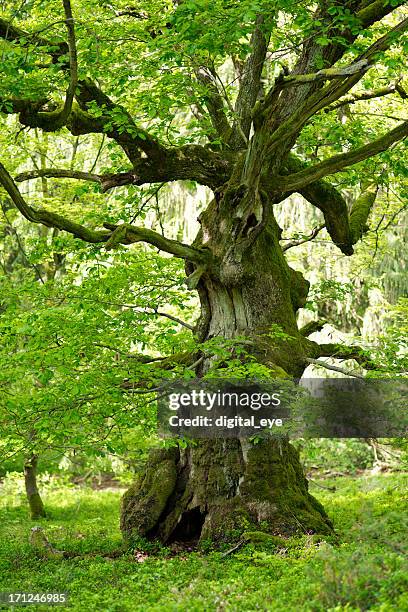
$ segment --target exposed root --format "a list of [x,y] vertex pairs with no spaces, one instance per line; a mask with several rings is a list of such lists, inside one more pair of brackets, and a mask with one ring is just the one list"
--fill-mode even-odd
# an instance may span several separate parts
[[332,526],[320,503],[309,494],[307,484],[295,449],[285,440],[270,440],[254,445],[245,440],[231,439],[201,441],[194,446],[183,450],[172,449],[156,451],[150,457],[144,476],[125,493],[122,504],[121,527],[125,540],[131,545],[133,538],[142,536],[152,540],[158,540],[166,545],[176,542],[197,541],[201,545],[208,541],[216,543],[235,542],[245,532],[268,531],[270,536],[281,536],[288,537],[296,533],[332,533]]

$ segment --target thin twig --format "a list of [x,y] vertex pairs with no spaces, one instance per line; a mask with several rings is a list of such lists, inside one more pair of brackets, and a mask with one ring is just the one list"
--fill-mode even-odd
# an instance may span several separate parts
[[12,235],[16,238],[16,241],[20,250],[26,261],[29,266],[32,267],[35,272],[38,279],[43,285],[45,282],[38,267],[33,263],[29,259],[27,253],[26,253],[18,233],[17,231],[11,223],[2,205],[2,213],[5,218],[8,225],[12,231]]
[[248,540],[240,540],[236,545],[224,553],[222,554],[222,558],[223,558],[231,554],[239,549],[248,542],[246,541]]
[[170,314],[159,311],[153,308],[154,312],[152,313],[145,313],[148,314],[155,314],[169,319],[183,326],[192,331],[194,331],[194,326],[182,320],[177,317]]
[[90,175],[91,174],[93,173],[95,169],[101,153],[105,140],[106,136],[104,133],[102,136],[101,142],[99,147],[95,158],[91,168],[89,171]]
[[[321,230],[325,228],[325,224],[323,224],[318,226],[313,229],[310,235],[302,239],[290,241],[287,245],[283,246],[281,250],[286,251],[291,248],[302,245],[303,244],[313,240],[320,232]],[[288,240],[286,239],[281,239],[284,240]]]
[[309,482],[322,489],[334,492],[336,491],[336,487],[334,486],[330,487],[322,485],[314,480],[309,478],[308,477],[308,482]]
[[340,373],[350,377],[353,377],[365,380],[365,377],[353,372],[351,372],[339,367],[330,365],[320,360],[309,358],[307,358],[306,361],[311,364],[322,367],[326,369]]

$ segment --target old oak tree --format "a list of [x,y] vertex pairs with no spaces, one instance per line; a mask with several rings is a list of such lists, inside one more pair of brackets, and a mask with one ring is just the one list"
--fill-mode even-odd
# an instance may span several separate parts
[[[14,177],[0,163],[0,183],[26,220],[67,232],[88,243],[103,243],[108,250],[142,241],[185,261],[186,284],[200,296],[201,314],[193,331],[198,348],[182,359],[201,376],[209,369],[209,358],[200,353],[199,345],[212,338],[247,338],[248,352],[274,376],[300,377],[310,362],[324,356],[353,358],[367,368],[373,366],[358,347],[343,347],[336,344],[319,345],[307,338],[316,327],[298,328],[297,313],[305,304],[309,286],[305,277],[288,265],[273,208],[296,192],[322,213],[329,237],[343,254],[351,257],[354,246],[364,234],[379,190],[375,177],[363,176],[352,205],[327,177],[344,171],[343,189],[347,188],[348,169],[401,143],[408,134],[408,121],[394,121],[395,127],[364,136],[366,143],[311,162],[296,149],[304,130],[323,114],[336,120],[338,108],[383,97],[405,100],[404,81],[387,72],[386,54],[402,45],[408,26],[404,2],[355,0],[225,2],[183,1],[149,3],[138,8],[121,3],[64,2],[61,7],[49,2],[49,14],[32,19],[29,9],[0,20],[3,51],[15,66],[15,74],[29,78],[27,89],[7,77],[1,91],[1,113],[17,116],[22,129],[35,129],[56,134],[61,128],[75,135],[104,134],[121,148],[125,166],[103,174],[53,167],[25,171]],[[325,533],[332,529],[323,507],[310,495],[296,451],[287,441],[264,441],[254,446],[247,440],[208,440],[186,448],[171,448],[152,452],[142,478],[124,496],[121,523],[124,534],[157,537],[166,542],[176,538],[218,539],[250,526],[285,535],[298,530]],[[209,188],[214,197],[200,216],[200,230],[192,244],[183,243],[132,223],[88,226],[46,208],[31,206],[15,183],[42,177],[96,182],[103,193],[122,186],[191,181]],[[171,124],[173,114],[181,125],[189,123],[184,139],[170,143],[163,126]],[[153,110],[158,98],[163,102],[171,92],[167,111]],[[145,111],[137,113],[142,95]],[[278,327],[284,334],[269,333]]]

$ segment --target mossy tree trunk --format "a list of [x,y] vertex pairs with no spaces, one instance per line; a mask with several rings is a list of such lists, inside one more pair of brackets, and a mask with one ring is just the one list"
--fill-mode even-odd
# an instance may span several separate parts
[[[207,66],[204,52],[187,61],[196,67],[191,82],[192,109],[200,128],[188,144],[168,146],[147,129],[125,108],[131,95],[126,94],[121,102],[114,86],[111,99],[92,78],[79,79],[73,20],[68,24],[68,42],[55,42],[3,20],[0,37],[19,47],[29,40],[37,43],[40,64],[45,52],[51,56],[50,68],[62,71],[60,94],[65,95],[67,73],[71,81],[64,106],[56,110],[54,91],[31,99],[17,99],[12,91],[2,99],[2,112],[18,115],[21,126],[57,133],[63,125],[73,134],[105,134],[117,143],[129,161],[127,171],[98,174],[63,168],[42,168],[19,174],[18,181],[42,177],[67,178],[97,182],[103,191],[121,186],[193,181],[211,188],[215,197],[201,218],[201,230],[192,246],[173,240],[147,228],[128,224],[103,223],[105,229],[91,228],[47,208],[31,207],[6,169],[0,162],[0,182],[19,211],[28,221],[63,230],[88,243],[104,243],[107,249],[142,241],[185,260],[189,287],[199,291],[202,313],[195,332],[198,340],[247,336],[254,357],[268,368],[272,376],[301,376],[309,360],[320,356],[352,357],[369,366],[362,349],[328,344],[320,346],[308,340],[296,324],[296,312],[306,300],[308,283],[287,264],[279,243],[280,233],[272,208],[295,191],[322,212],[328,235],[345,255],[353,255],[353,247],[367,229],[368,219],[376,198],[378,181],[360,181],[361,192],[350,208],[340,190],[324,179],[385,151],[408,136],[407,120],[363,145],[318,161],[299,156],[305,145],[298,141],[304,128],[323,110],[332,111],[345,103],[345,97],[352,92],[352,100],[375,98],[395,92],[405,99],[406,93],[399,84],[363,95],[353,90],[366,73],[408,28],[407,18],[386,29],[382,36],[369,43],[364,33],[403,3],[349,1],[350,21],[339,26],[337,14],[333,14],[331,3],[317,3],[312,17],[316,35],[308,36],[293,52],[297,57],[290,71],[285,69],[265,90],[262,75],[265,62],[279,50],[280,34],[274,39],[280,21],[262,8],[254,20],[247,58],[237,69],[235,105],[231,114],[231,99],[226,105],[224,85],[219,89],[212,62]],[[331,527],[323,510],[309,494],[296,454],[287,441],[264,442],[252,448],[245,440],[204,441],[191,448],[152,453],[143,478],[123,497],[122,528],[127,538],[134,533],[168,540],[181,537],[220,538],[251,525],[264,526],[269,532],[326,531]],[[340,61],[360,32],[364,49],[355,60]],[[270,333],[277,324],[287,335],[280,339]],[[196,374],[201,375],[210,365],[204,360]],[[150,85],[149,77],[141,86],[146,96]],[[288,7],[287,20],[297,17]],[[201,109],[204,103],[212,125]],[[208,144],[202,144],[203,133],[208,135]],[[181,99],[183,114],[187,100]],[[327,41],[322,47],[320,32]],[[59,61],[68,53],[69,61]],[[179,89],[178,76],[173,87]]]
[[[266,440],[255,445],[245,439],[203,440],[191,448],[154,451],[151,455],[144,476],[125,494],[122,505],[121,528],[128,539],[137,534],[163,541],[199,539],[226,540],[234,539],[247,529],[260,529],[275,534],[330,532],[330,523],[321,505],[310,495],[297,452],[286,439]],[[209,248],[220,264],[218,268],[201,276],[198,287],[203,310],[196,330],[202,340],[217,337],[232,339],[237,336],[247,338],[252,355],[270,370],[271,376],[300,376],[305,368],[309,342],[299,333],[296,323],[296,310],[304,304],[308,290],[308,284],[301,275],[288,266],[279,245],[279,230],[272,213],[272,207],[258,219],[252,211],[239,220],[232,215],[228,205],[232,195],[231,189],[212,203],[201,219],[202,228],[195,244]],[[277,324],[287,335],[284,340],[277,340],[272,331]],[[201,365],[199,375],[210,365],[204,361]],[[191,265],[186,267],[190,275],[195,269]],[[261,234],[256,231],[260,224],[264,224]]]
[[219,542],[236,540],[246,531],[260,530],[273,534],[287,536],[297,533],[330,533],[333,528],[321,504],[308,491],[308,485],[301,466],[297,452],[287,440],[268,440],[255,445],[244,439],[202,440],[193,448],[160,450],[151,453],[144,476],[125,493],[122,502],[121,527],[126,540],[131,543],[133,536],[156,538],[165,543],[194,540]]
[[31,519],[46,518],[46,513],[39,491],[37,483],[37,475],[38,457],[34,454],[25,460],[24,465],[24,473],[25,487],[30,513]]

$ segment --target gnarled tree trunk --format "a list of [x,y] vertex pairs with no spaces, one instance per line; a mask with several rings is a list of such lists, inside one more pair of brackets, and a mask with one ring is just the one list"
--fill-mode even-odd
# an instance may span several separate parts
[[[266,440],[255,445],[246,439],[203,440],[191,448],[152,451],[144,476],[127,491],[122,502],[121,528],[127,538],[139,535],[164,541],[198,539],[231,540],[247,529],[259,529],[275,534],[289,535],[295,532],[328,533],[332,527],[321,505],[310,495],[297,452],[286,439]],[[202,340],[218,337],[232,339],[238,335],[247,337],[253,355],[270,369],[271,376],[300,376],[306,365],[305,358],[309,342],[299,333],[296,323],[296,310],[303,305],[308,291],[308,284],[301,275],[288,266],[279,245],[279,231],[270,206],[258,218],[252,207],[250,212],[234,218],[231,204],[241,191],[220,194],[201,217],[202,228],[196,242],[197,246],[209,248],[218,265],[201,276],[198,287],[203,311],[196,331]],[[277,325],[286,333],[284,340],[278,340],[271,331]],[[210,364],[203,362],[200,374]],[[188,273],[195,269],[188,265]]]
[[[90,78],[78,80],[74,19],[67,19],[68,42],[54,42],[5,21],[0,36],[10,44],[26,46],[28,40],[36,42],[39,50],[52,56],[51,67],[71,74],[64,106],[56,110],[52,92],[33,99],[16,99],[12,90],[2,101],[2,112],[19,115],[20,125],[56,133],[64,124],[72,134],[105,134],[119,145],[130,162],[125,172],[98,174],[63,168],[42,168],[19,174],[18,181],[42,177],[70,178],[100,183],[102,191],[124,185],[140,185],[189,180],[211,188],[216,196],[201,218],[202,227],[193,246],[172,240],[148,228],[105,221],[103,230],[89,227],[46,208],[32,207],[24,198],[6,168],[0,163],[0,183],[25,219],[64,231],[89,243],[104,243],[107,249],[142,241],[185,260],[189,287],[199,290],[202,312],[196,331],[197,339],[247,337],[252,355],[269,369],[272,376],[301,376],[309,360],[322,356],[357,359],[366,367],[372,367],[361,348],[309,342],[296,326],[296,310],[304,304],[309,284],[287,264],[279,244],[280,231],[273,214],[273,205],[296,191],[323,213],[327,234],[345,255],[353,255],[353,248],[365,231],[381,180],[361,181],[361,192],[350,208],[340,190],[323,179],[381,153],[408,136],[407,120],[361,146],[345,151],[317,161],[299,153],[304,147],[300,134],[323,109],[331,112],[343,105],[396,93],[406,99],[406,93],[400,84],[363,93],[352,90],[408,28],[408,19],[403,19],[378,38],[370,43],[350,62],[337,65],[355,39],[404,3],[351,0],[347,6],[353,19],[342,22],[326,2],[317,3],[302,44],[292,50],[297,59],[292,69],[283,71],[263,90],[262,70],[268,58],[279,52],[281,35],[273,38],[280,21],[268,5],[260,9],[253,23],[250,50],[243,65],[238,62],[234,113],[225,100],[226,90],[214,68],[227,58],[216,53],[214,62],[205,62],[206,53],[186,54],[187,64],[195,66],[196,88],[192,83],[191,100],[200,129],[191,128],[192,142],[168,147],[125,109],[139,79],[131,79],[122,106],[114,81],[110,84],[113,99]],[[254,525],[271,532],[328,531],[331,525],[319,504],[309,494],[297,456],[287,441],[266,441],[252,447],[246,440],[203,441],[188,449],[152,452],[143,478],[123,497],[122,528],[125,535],[139,534],[168,541],[175,538],[222,538]],[[285,21],[293,20],[293,32],[298,32],[297,13],[288,6]],[[198,377],[210,367],[210,359],[200,360]],[[162,58],[179,69],[178,59],[173,65],[165,42]],[[151,81],[147,76],[139,91],[147,94]],[[286,333],[280,337],[272,333],[276,324]],[[183,55],[184,40],[173,30]],[[203,24],[201,12],[196,26],[198,33]],[[61,96],[66,86],[66,74],[61,81]],[[137,51],[139,62],[150,56]],[[185,113],[185,94],[178,100]],[[201,144],[203,133],[208,135],[208,145]],[[179,7],[175,2],[174,15],[177,23]],[[201,110],[204,103],[212,124]],[[69,50],[69,61],[59,61]],[[154,47],[160,53],[159,36]],[[328,43],[322,46],[320,32]],[[67,2],[66,16],[72,14]],[[173,86],[179,89],[179,76]],[[146,34],[151,35],[148,19]],[[234,23],[236,6],[232,6]]]

